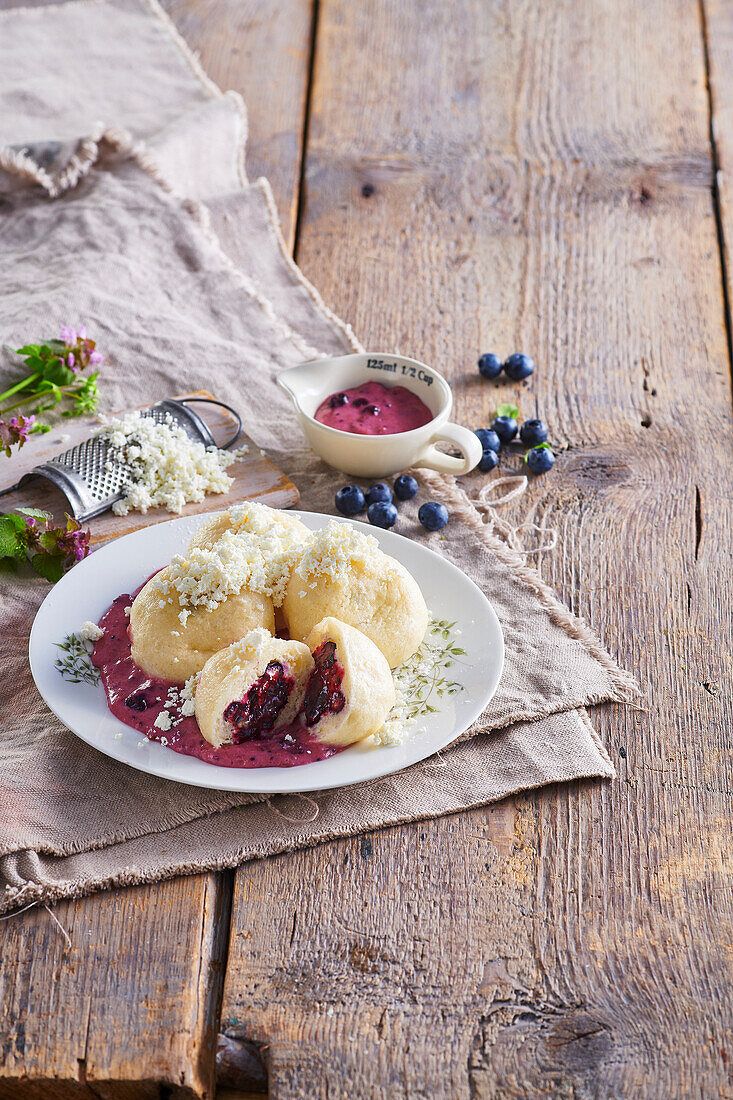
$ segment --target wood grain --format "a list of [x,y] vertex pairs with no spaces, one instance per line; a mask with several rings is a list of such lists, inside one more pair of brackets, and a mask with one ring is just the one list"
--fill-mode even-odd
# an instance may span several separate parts
[[712,120],[711,135],[716,173],[716,193],[719,221],[719,240],[723,270],[727,291],[729,338],[731,342],[731,304],[733,300],[733,171],[733,14],[729,5],[721,0],[701,0],[701,12],[705,37],[708,84]]
[[59,903],[52,910],[72,941],[70,948],[46,909],[36,908],[0,923],[0,1003],[4,1006],[0,1051],[0,1099],[64,1100],[70,1096],[141,1100],[160,1096],[160,1084],[174,1084],[176,1097],[212,1097],[223,941],[228,923],[229,888],[224,877],[206,874],[154,885],[112,891],[93,898]]
[[[55,906],[54,912],[73,937],[70,952],[46,910],[33,910],[0,923],[0,1098],[50,1100],[92,1096],[109,1100],[176,1100],[187,1096],[212,1097],[215,1064],[215,1031],[228,925],[229,875],[202,875],[154,885],[115,891]],[[263,171],[272,181],[287,237],[292,237],[300,166],[301,130],[310,44],[310,2],[256,3],[188,3],[166,0],[165,5],[193,48],[201,52],[209,75],[222,87],[243,91],[249,114],[248,172],[252,179]],[[36,0],[0,0],[0,9],[34,4]]]
[[272,185],[286,242],[292,247],[296,224],[304,122],[309,73],[314,0],[163,0],[163,6],[191,47],[197,52],[208,75],[224,90],[234,90],[242,94],[248,113],[246,168],[250,180],[265,174]]
[[[683,3],[421,4],[321,0],[298,257],[306,273],[370,347],[413,354],[450,374],[465,421],[485,425],[498,401],[516,397],[526,416],[538,403],[561,453],[554,474],[535,481],[513,515],[559,531],[559,549],[542,560],[543,573],[644,683],[641,710],[604,707],[593,716],[620,771],[618,783],[565,785],[431,823],[410,825],[243,867],[237,872],[223,1015],[227,1036],[261,1049],[273,1097],[654,1097],[731,1095],[733,900],[731,885],[731,625],[726,609],[731,573],[730,387],[700,11]],[[482,384],[473,367],[480,350],[533,352],[539,367],[530,386]]]

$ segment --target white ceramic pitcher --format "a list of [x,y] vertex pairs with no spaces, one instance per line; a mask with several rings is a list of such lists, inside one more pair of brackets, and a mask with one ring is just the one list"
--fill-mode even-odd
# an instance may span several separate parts
[[[277,382],[291,397],[302,429],[313,450],[331,466],[345,473],[364,478],[387,477],[411,467],[421,467],[456,475],[465,474],[476,466],[482,457],[482,446],[474,432],[449,420],[453,402],[451,388],[443,377],[432,368],[414,359],[381,353],[360,353],[306,362],[280,373]],[[432,412],[434,418],[423,426],[401,433],[386,435],[364,435],[345,432],[320,423],[313,417],[321,403],[331,394],[354,387],[368,381],[377,381],[388,387],[400,385],[414,392]],[[437,446],[438,442],[454,444],[463,453],[460,458],[443,453]]]

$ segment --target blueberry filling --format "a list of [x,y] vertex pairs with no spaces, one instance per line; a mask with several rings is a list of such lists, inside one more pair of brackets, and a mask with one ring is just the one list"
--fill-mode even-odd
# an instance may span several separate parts
[[309,678],[302,707],[302,711],[307,727],[311,727],[327,714],[340,712],[345,705],[346,700],[340,689],[345,671],[335,658],[336,644],[332,641],[325,641],[312,653],[315,666]]
[[224,711],[223,717],[233,728],[235,745],[249,739],[257,739],[272,729],[280,713],[287,701],[294,683],[293,678],[287,675],[281,662],[274,660],[268,663],[264,672],[252,685],[243,699],[231,702]]
[[359,397],[353,401],[353,407],[362,407],[368,404],[367,398]]
[[149,705],[145,693],[142,691],[138,691],[128,696],[125,700],[125,706],[134,711],[142,712],[146,710]]
[[373,415],[379,415],[381,411],[379,407],[375,405],[367,405],[363,412]]
[[349,398],[346,393],[340,392],[332,395],[329,401],[330,408],[336,408],[349,403]]

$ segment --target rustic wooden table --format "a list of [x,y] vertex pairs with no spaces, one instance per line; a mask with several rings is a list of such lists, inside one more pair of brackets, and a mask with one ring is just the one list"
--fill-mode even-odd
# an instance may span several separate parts
[[268,1092],[274,1098],[733,1097],[733,899],[731,885],[731,579],[730,246],[733,236],[733,2],[729,0],[552,0],[539,4],[493,0],[167,0],[164,4],[217,83],[243,92],[250,114],[249,170],[272,180],[288,242],[306,273],[370,346],[398,349],[438,365],[454,382],[461,419],[478,427],[494,413],[496,390],[476,379],[478,351],[528,349],[539,363],[533,386],[562,451],[553,475],[537,480],[515,514],[558,529],[560,546],[541,562],[544,575],[645,684],[640,709],[603,707],[593,715],[619,771],[618,782],[566,784],[432,822],[408,825],[210,874],[59,904],[54,911],[72,939],[70,949],[45,910],[33,910],[0,924],[0,1097],[204,1097]]

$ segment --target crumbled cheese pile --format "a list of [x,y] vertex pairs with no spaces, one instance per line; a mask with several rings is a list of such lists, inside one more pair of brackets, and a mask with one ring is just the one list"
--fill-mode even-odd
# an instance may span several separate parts
[[384,745],[395,745],[401,743],[405,728],[414,722],[415,718],[409,718],[407,713],[408,701],[398,676],[399,668],[393,672],[393,679],[395,690],[395,703],[381,729],[374,735],[377,743]]
[[[227,531],[211,550],[196,548],[190,551],[187,557],[175,555],[158,584],[161,593],[171,599],[174,595],[182,608],[202,607],[212,611],[230,596],[239,592],[244,588],[270,597],[278,604],[282,603],[293,563],[293,550],[285,551],[273,545],[269,551],[264,543],[271,541],[246,534],[237,535]],[[179,617],[184,626],[188,616],[182,613]]]
[[85,621],[77,632],[77,636],[83,641],[91,642],[95,642],[102,638],[105,632],[104,629],[91,621]]
[[367,535],[348,524],[331,521],[327,527],[316,532],[301,555],[294,572],[313,588],[315,582],[314,578],[325,576],[335,582],[347,576],[355,566],[364,565],[376,554],[381,554],[377,541],[372,535]]
[[191,439],[169,414],[162,423],[135,412],[111,421],[98,433],[110,443],[106,466],[111,470],[120,462],[128,468],[131,480],[124,488],[124,497],[112,506],[117,515],[125,515],[132,510],[146,512],[153,507],[162,507],[178,515],[187,502],[201,502],[207,493],[227,493],[235,480],[224,472],[236,459],[236,454],[210,447]]
[[[265,645],[272,641],[273,636],[267,628],[257,627],[250,631],[241,639],[231,645],[229,649],[233,656],[242,661],[248,663],[257,658]],[[240,665],[233,671],[241,671]]]
[[188,617],[187,610],[198,606],[212,611],[230,596],[245,589],[270,597],[278,607],[283,601],[292,570],[303,550],[303,544],[286,527],[271,522],[257,530],[226,531],[211,549],[193,548],[186,556],[176,555],[155,585],[159,593],[171,602],[175,597],[183,610],[179,616],[184,627]]
[[[193,716],[195,712],[194,698],[196,686],[200,677],[200,673],[194,673],[184,684],[180,689],[172,685],[168,689],[167,695],[163,708],[154,721],[156,727],[165,732],[179,725],[183,718]],[[161,739],[161,743],[167,744],[167,740]]]
[[245,532],[261,536],[268,536],[275,532],[287,548],[293,545],[303,545],[311,539],[311,532],[306,529],[295,516],[255,501],[248,501],[231,507],[227,513],[234,532],[238,534]]

